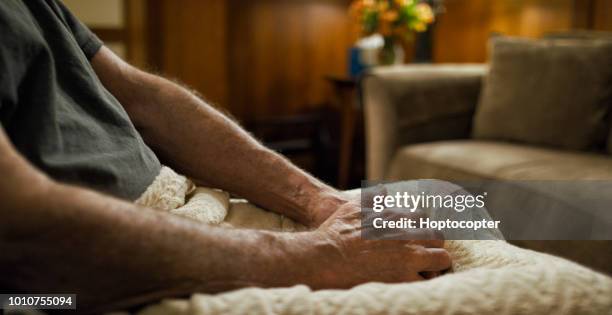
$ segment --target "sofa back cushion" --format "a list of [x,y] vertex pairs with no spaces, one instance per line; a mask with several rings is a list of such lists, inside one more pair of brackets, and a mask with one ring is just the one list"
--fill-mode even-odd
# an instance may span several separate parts
[[473,132],[475,138],[486,139],[505,140],[577,150],[585,150],[604,147],[610,128],[607,117],[612,97],[612,42],[601,40],[587,40],[555,39],[535,40],[501,37],[490,39],[492,52],[490,72],[485,81],[476,113]]
[[[601,31],[581,30],[576,30],[572,31],[554,32],[545,35],[545,38],[554,39],[573,39],[592,40],[596,39],[599,40],[603,40],[612,41],[612,32]],[[610,132],[608,138],[607,150],[608,154],[612,155],[612,106],[611,104],[610,115]]]

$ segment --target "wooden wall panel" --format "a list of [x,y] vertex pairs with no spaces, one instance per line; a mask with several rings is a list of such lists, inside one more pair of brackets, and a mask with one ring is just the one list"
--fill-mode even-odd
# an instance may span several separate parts
[[435,62],[468,62],[481,61],[486,58],[486,52],[483,46],[489,35],[489,28],[491,17],[489,0],[445,0],[446,13],[439,16],[434,35],[434,46],[433,57]]
[[434,61],[439,62],[485,62],[487,54],[486,44],[490,34],[495,32],[507,35],[537,38],[548,32],[568,30],[574,26],[574,11],[575,1],[584,1],[582,0],[446,0],[447,13],[439,17],[439,21],[435,34]]
[[594,5],[593,24],[593,28],[597,30],[606,31],[612,31],[612,0],[596,0]]
[[160,69],[163,74],[179,80],[199,92],[209,101],[221,107],[228,107],[228,101],[227,42],[226,0],[163,0],[158,2],[159,7],[157,14],[161,14],[157,44],[153,43],[152,49],[161,49],[155,66]]
[[316,1],[270,0],[247,1],[239,0],[229,0],[229,10],[231,14],[229,25],[229,82],[231,87],[230,106],[233,113],[241,118],[250,119],[267,116],[289,114],[299,112],[326,102],[329,87],[323,76],[332,74],[339,75],[346,73],[347,50],[354,38],[351,34],[346,12],[349,1],[341,0]]
[[552,31],[557,31],[568,30],[572,28],[573,20],[574,0],[526,0],[500,1],[491,1],[492,6],[491,11],[492,16],[490,28],[491,32],[497,32],[508,35],[535,38],[540,37],[546,33]]
[[[185,82],[213,102],[224,108],[241,120],[249,120],[268,116],[298,113],[327,102],[330,88],[324,78],[327,75],[342,75],[346,72],[347,50],[356,38],[353,26],[347,18],[349,0],[140,0],[147,1],[150,36],[147,56],[154,69]],[[434,35],[434,62],[485,62],[487,57],[486,43],[492,31],[519,36],[538,37],[547,32],[581,28],[612,30],[612,0],[445,0],[446,13],[440,16]]]
[[148,61],[147,50],[149,45],[148,40],[149,38],[146,33],[147,23],[147,2],[144,0],[130,0],[124,2],[124,10],[126,13],[127,18],[125,22],[126,24],[126,34],[128,46],[127,59],[131,64],[141,68],[146,68],[148,65]]
[[595,0],[574,0],[574,16],[573,27],[577,29],[593,29],[593,24],[595,5]]
[[346,73],[347,49],[356,37],[348,20],[347,11],[350,0],[259,0],[255,1],[233,0],[150,0],[150,26],[153,31],[150,41],[150,64],[165,75],[176,78],[197,90],[208,100],[227,110],[242,121],[261,117],[296,113],[327,102],[329,86],[323,77],[327,75],[340,75]]

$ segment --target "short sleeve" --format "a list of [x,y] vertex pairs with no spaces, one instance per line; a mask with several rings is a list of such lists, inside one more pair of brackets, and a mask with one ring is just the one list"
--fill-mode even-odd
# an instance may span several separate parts
[[28,40],[31,36],[31,34],[22,21],[23,17],[14,13],[14,7],[10,6],[11,2],[0,2],[0,124],[4,124],[15,110],[18,101],[19,87],[22,81],[26,75],[31,63],[33,52],[32,45],[28,45]]
[[59,0],[51,0],[63,20],[71,31],[81,49],[89,60],[96,54],[103,44],[103,43],[92,31],[73,15],[67,7]]

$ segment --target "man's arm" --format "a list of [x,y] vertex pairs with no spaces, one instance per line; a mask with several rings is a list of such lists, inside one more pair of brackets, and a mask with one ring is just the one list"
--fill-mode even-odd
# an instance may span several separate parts
[[436,271],[448,268],[450,263],[447,253],[437,247],[443,246],[440,241],[407,242],[397,241],[362,241],[359,226],[342,224],[343,220],[333,221],[336,226],[323,227],[311,232],[293,233],[279,233],[251,230],[224,229],[195,223],[186,219],[144,208],[84,189],[54,182],[27,163],[13,148],[0,127],[0,203],[0,288],[10,293],[76,293],[79,313],[96,313],[128,307],[164,298],[200,292],[211,293],[249,286],[276,287],[305,284],[315,288],[344,288],[368,281],[398,282],[422,279],[418,272],[429,270]]
[[189,91],[170,81],[139,70],[127,64],[103,46],[92,60],[92,65],[104,85],[122,104],[145,140],[169,166],[203,183],[235,193],[263,207],[288,216],[310,226],[318,226],[334,211],[345,202],[339,192],[319,181],[293,165],[284,158],[261,145],[235,123],[223,115]]
[[200,292],[216,292],[247,286],[283,286],[303,281],[292,265],[303,256],[297,246],[302,246],[300,237],[286,238],[283,234],[249,230],[228,230],[194,223],[189,220],[143,208],[87,190],[54,182],[32,167],[14,150],[0,127],[0,197],[1,202],[0,213],[0,287],[15,293],[77,293],[80,312],[102,307],[113,309],[155,300],[164,297]]

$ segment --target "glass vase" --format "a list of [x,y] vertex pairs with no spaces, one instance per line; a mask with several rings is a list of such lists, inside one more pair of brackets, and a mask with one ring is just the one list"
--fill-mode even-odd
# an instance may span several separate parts
[[395,65],[404,63],[404,50],[402,46],[392,37],[384,37],[384,43],[383,47],[379,50],[379,64],[384,66]]

